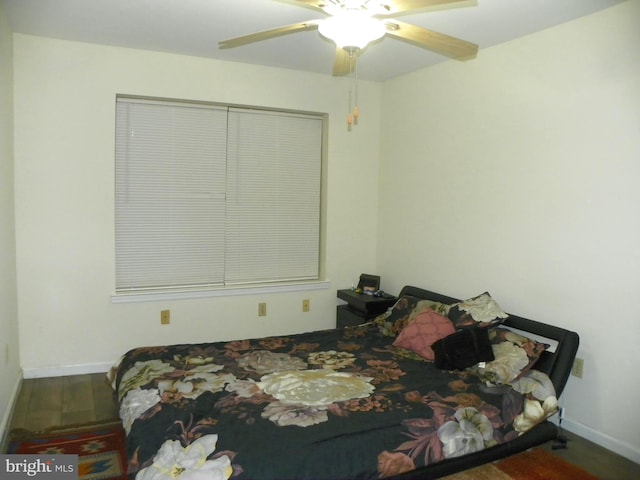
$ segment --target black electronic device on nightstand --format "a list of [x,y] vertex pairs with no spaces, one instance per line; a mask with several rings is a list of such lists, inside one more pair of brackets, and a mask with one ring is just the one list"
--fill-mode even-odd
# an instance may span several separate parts
[[390,307],[394,305],[397,300],[395,296],[384,293],[377,295],[370,295],[357,292],[351,289],[337,290],[337,297],[348,303],[337,306],[337,328],[343,328],[347,326],[353,326],[368,322],[387,310]]

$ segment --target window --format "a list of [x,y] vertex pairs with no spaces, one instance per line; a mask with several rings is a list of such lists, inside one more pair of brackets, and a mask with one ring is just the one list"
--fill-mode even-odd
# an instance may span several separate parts
[[323,120],[321,116],[202,104],[156,101],[118,97],[116,105],[116,222],[116,293],[144,291],[198,289],[220,286],[315,280],[319,278],[321,165]]

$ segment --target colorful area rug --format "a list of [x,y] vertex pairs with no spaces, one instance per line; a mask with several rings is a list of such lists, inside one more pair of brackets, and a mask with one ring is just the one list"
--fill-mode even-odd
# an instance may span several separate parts
[[495,463],[488,464],[442,478],[441,480],[597,480],[597,478],[577,466],[573,465],[545,450],[536,448],[499,461]]
[[78,454],[78,480],[127,480],[126,471],[125,436],[120,422],[87,424],[70,427],[55,427],[36,433],[23,430],[16,430],[12,431],[7,453],[34,454]]

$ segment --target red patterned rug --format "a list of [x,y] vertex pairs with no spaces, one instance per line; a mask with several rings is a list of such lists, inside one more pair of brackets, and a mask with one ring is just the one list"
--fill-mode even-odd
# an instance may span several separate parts
[[597,480],[597,478],[584,470],[543,449],[535,448],[493,463],[484,465],[442,478],[441,480]]
[[78,480],[127,480],[126,472],[127,468],[125,450],[125,436],[120,421],[70,427],[50,428],[45,431],[35,433],[22,430],[16,430],[12,431],[7,453],[34,454],[78,454]]

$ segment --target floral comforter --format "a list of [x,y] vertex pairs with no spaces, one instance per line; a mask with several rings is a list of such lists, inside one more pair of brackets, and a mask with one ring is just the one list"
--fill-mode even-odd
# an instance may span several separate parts
[[443,372],[408,351],[391,345],[393,340],[380,334],[372,324],[358,327],[260,339],[225,342],[137,348],[125,354],[111,377],[120,402],[120,413],[127,435],[127,450],[130,476],[138,480],[175,478],[192,479],[292,479],[383,478],[506,442],[546,418],[556,406],[554,387],[545,375],[532,369],[511,386],[489,386],[470,372]]

